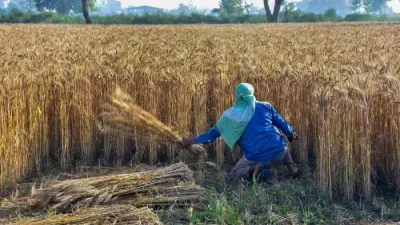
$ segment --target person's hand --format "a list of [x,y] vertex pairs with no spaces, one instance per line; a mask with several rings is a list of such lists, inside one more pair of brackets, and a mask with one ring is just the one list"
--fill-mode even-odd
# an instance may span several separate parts
[[182,142],[183,147],[187,148],[196,143],[194,142],[193,138],[184,138],[183,137]]

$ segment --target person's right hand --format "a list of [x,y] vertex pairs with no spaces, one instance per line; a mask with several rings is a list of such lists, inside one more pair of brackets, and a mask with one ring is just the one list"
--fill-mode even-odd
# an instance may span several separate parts
[[193,138],[183,138],[182,141],[182,145],[186,148],[190,147],[192,145],[196,143],[194,141]]

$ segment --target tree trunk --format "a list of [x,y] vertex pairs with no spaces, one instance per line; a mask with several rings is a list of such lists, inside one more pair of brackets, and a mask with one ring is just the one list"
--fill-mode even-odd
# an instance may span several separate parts
[[245,5],[245,9],[247,13],[248,16],[249,14],[249,7],[252,5],[247,4],[247,1],[246,0],[244,1]]
[[82,9],[83,15],[85,19],[87,24],[92,24],[92,21],[89,15],[88,0],[82,0]]
[[271,9],[270,9],[268,0],[264,0],[264,7],[266,11],[267,19],[269,23],[277,23],[278,21],[279,14],[281,6],[283,2],[283,0],[275,0],[275,3],[273,12],[271,12]]

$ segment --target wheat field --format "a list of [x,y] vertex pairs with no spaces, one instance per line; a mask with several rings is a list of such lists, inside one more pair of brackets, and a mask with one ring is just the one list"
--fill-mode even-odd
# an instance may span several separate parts
[[[234,87],[241,81],[254,84],[258,100],[270,102],[296,129],[303,139],[291,146],[295,159],[315,170],[315,178],[322,190],[331,198],[352,199],[360,196],[366,199],[373,197],[381,184],[400,189],[400,28],[400,24],[370,23],[345,24],[253,25],[137,26],[16,25],[0,25],[0,179],[2,190],[25,177],[39,173],[51,168],[69,169],[75,166],[100,164],[117,166],[122,164],[143,162],[151,164],[176,161],[185,157],[185,152],[169,146],[126,135],[100,132],[98,116],[116,85],[130,94],[136,103],[185,136],[196,135],[213,126],[223,111],[232,104]],[[207,147],[209,157],[220,165],[234,161],[225,145],[221,141]]]

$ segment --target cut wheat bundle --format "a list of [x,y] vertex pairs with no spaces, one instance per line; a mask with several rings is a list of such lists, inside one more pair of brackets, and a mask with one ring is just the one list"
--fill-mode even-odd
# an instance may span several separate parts
[[32,196],[33,200],[33,207],[38,208],[49,206],[60,212],[65,212],[76,206],[90,206],[101,205],[111,203],[128,203],[135,206],[150,206],[159,207],[171,205],[184,205],[194,203],[199,201],[205,189],[195,184],[192,171],[184,163],[178,163],[164,168],[137,173],[123,174],[118,174],[80,179],[67,180],[51,184],[44,188],[36,190]]
[[52,225],[60,225],[69,224],[78,225],[83,224],[87,225],[104,224],[104,225],[111,224],[137,225],[154,224],[162,224],[159,220],[158,216],[150,209],[145,207],[141,208],[137,208],[133,206],[125,205],[111,205],[109,206],[102,206],[91,208],[83,208],[73,213],[67,214],[63,214],[50,216],[43,218],[39,218],[31,219],[23,221],[16,222],[9,224],[18,225],[37,225],[41,224]]
[[[182,142],[181,136],[174,131],[172,127],[166,125],[151,114],[139,106],[135,104],[131,96],[124,92],[118,87],[117,87],[112,95],[110,104],[105,105],[104,110],[100,116],[102,123],[102,130],[105,132],[121,132],[133,136],[139,137],[144,140],[154,141],[161,144],[171,145],[175,145],[182,148],[181,144]],[[191,152],[199,156],[199,161],[204,161],[207,156],[205,150],[199,145],[192,145],[189,149]]]

